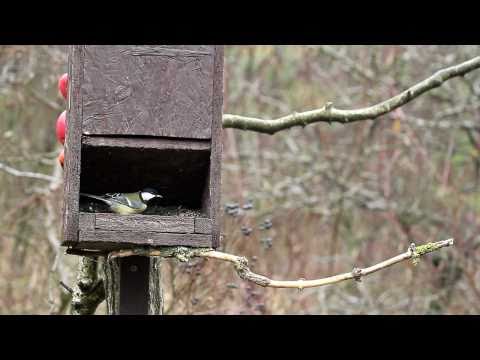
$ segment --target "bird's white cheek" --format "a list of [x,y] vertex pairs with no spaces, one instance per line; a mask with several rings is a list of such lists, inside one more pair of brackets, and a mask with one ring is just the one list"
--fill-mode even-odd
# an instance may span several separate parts
[[148,201],[155,197],[154,195],[147,193],[148,194],[143,194],[142,196],[145,201]]

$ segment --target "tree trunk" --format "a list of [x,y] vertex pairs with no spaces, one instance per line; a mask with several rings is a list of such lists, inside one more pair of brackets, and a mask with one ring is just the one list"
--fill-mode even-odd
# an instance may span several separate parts
[[80,257],[79,261],[76,284],[73,290],[69,289],[72,295],[71,308],[71,315],[90,315],[94,314],[98,306],[104,300],[104,290],[103,281],[98,279],[97,273],[98,267],[98,258]]

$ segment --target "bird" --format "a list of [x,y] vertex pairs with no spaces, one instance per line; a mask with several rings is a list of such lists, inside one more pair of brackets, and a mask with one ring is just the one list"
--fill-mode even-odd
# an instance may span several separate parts
[[137,192],[127,193],[107,193],[102,196],[94,195],[86,193],[80,193],[81,196],[87,197],[101,201],[108,205],[110,210],[115,213],[121,215],[141,214],[148,208],[148,202],[155,198],[164,198],[154,189],[150,188],[146,188]]

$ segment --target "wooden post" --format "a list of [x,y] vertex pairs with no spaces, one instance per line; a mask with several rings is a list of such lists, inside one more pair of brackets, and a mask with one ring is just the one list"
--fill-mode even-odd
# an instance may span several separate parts
[[161,315],[163,312],[163,290],[161,284],[161,259],[138,256],[119,258],[104,262],[105,284],[105,293],[107,305],[107,313],[111,315]]

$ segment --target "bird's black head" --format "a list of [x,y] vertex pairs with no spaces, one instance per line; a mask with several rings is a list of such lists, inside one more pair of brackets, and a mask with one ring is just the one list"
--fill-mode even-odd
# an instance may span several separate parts
[[152,188],[146,188],[140,191],[140,196],[143,202],[145,202],[145,203],[155,198],[163,198],[163,196],[158,193],[158,191]]

